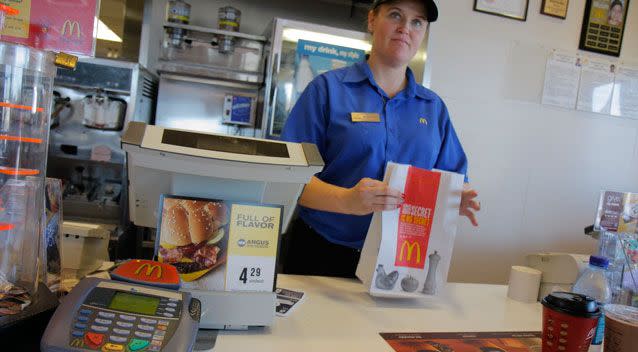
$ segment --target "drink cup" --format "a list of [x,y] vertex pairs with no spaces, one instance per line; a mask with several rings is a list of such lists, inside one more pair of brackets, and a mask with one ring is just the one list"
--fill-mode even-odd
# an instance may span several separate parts
[[596,302],[593,298],[580,294],[565,292],[554,292],[542,299],[543,311],[542,352],[587,352],[589,348],[594,335],[597,323],[601,313]]
[[605,305],[605,327],[604,352],[633,352],[638,351],[638,308],[621,305]]

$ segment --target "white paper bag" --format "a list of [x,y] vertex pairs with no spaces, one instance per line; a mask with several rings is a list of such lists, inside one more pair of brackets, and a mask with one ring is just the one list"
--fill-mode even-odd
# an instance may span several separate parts
[[439,288],[446,282],[459,218],[459,210],[464,178],[462,174],[436,170],[430,171],[407,165],[389,162],[386,170],[385,181],[391,187],[404,193],[404,203],[399,209],[374,213],[361,255],[356,274],[369,289],[370,295],[384,297],[419,297],[436,294]]

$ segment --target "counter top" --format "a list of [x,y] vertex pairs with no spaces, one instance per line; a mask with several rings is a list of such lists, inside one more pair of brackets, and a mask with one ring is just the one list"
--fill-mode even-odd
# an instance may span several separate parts
[[540,331],[542,306],[538,303],[525,304],[507,298],[507,286],[475,284],[448,284],[438,297],[402,300],[376,298],[369,295],[358,280],[310,276],[278,275],[277,287],[304,291],[307,295],[300,305],[286,317],[276,317],[273,326],[261,328],[252,328],[246,331],[220,331],[213,352],[238,351],[280,352],[291,351],[394,351],[381,337],[379,332],[453,332],[476,331]]

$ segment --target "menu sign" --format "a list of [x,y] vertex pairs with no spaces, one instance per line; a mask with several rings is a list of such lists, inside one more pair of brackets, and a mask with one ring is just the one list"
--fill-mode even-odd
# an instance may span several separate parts
[[632,234],[638,233],[638,193],[602,191],[600,197],[597,214],[594,226],[596,230]]
[[242,203],[220,200],[194,198],[164,195],[160,201],[161,215],[158,224],[158,237],[156,241],[156,251],[159,261],[172,265],[177,269],[184,288],[218,291],[273,291],[275,287],[275,272],[278,241],[281,230],[282,206],[252,203]]
[[581,33],[579,49],[585,50],[618,57],[620,54],[628,6],[630,0],[587,0]]
[[1,3],[16,9],[20,12],[14,16],[6,16],[5,25],[0,34],[0,40],[30,46],[38,49],[63,52],[77,55],[90,56],[94,55],[97,24],[97,17],[99,6],[99,0],[2,0]]

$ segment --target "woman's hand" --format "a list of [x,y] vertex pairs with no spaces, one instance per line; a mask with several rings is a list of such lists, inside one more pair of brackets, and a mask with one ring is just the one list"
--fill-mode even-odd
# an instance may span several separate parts
[[399,191],[389,187],[384,183],[375,179],[363,178],[354,186],[348,189],[343,193],[343,201],[347,213],[355,215],[366,215],[376,211],[390,210],[397,209],[403,202],[403,196]]
[[473,226],[478,226],[475,212],[480,211],[481,207],[480,202],[474,199],[478,196],[478,192],[473,189],[467,184],[466,184],[462,193],[459,214],[467,217],[471,222]]

